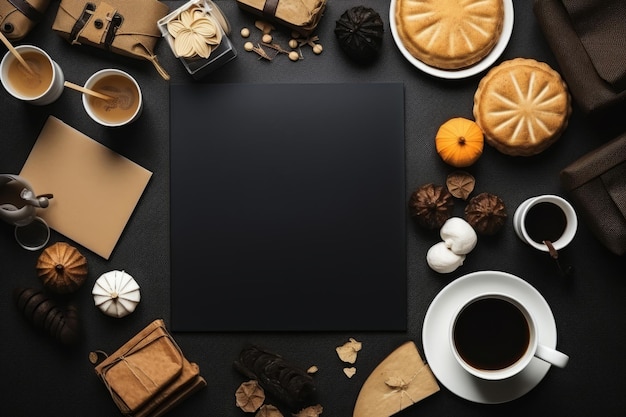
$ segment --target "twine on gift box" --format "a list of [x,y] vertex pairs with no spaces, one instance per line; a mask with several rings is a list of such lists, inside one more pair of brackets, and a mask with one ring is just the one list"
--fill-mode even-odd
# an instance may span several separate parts
[[[168,338],[176,350],[179,354],[181,368],[183,367],[184,357],[182,351],[170,334],[166,332],[150,339],[149,335],[139,341],[134,345],[128,348],[126,352],[121,354],[115,358],[109,363],[103,367],[99,375],[110,394],[113,400],[120,410],[125,413],[132,411],[128,405],[123,400],[112,388],[106,377],[107,372],[120,363],[126,365],[135,378],[139,381],[149,395],[151,395],[160,389],[156,382],[145,373],[140,367],[136,366],[130,361],[127,358],[159,340],[164,337]],[[95,351],[89,353],[89,359],[92,363],[97,362],[98,355],[104,355],[107,360],[109,356],[104,351]],[[146,385],[143,381],[145,378],[152,386]],[[145,377],[142,380],[141,376]]]
[[417,371],[413,375],[408,381],[404,381],[401,377],[395,376],[391,376],[385,380],[385,384],[391,389],[393,394],[398,393],[400,394],[400,403],[398,411],[404,410],[403,404],[403,400],[404,396],[408,397],[412,405],[417,402],[409,395],[408,391],[408,387],[423,370],[428,367],[424,366]]

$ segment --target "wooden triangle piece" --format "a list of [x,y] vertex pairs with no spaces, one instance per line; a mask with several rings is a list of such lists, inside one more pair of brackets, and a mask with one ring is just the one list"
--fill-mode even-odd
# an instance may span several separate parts
[[408,341],[389,354],[371,373],[362,386],[356,401],[352,417],[388,417],[406,408],[439,391],[439,387],[429,367],[423,361],[414,342]]

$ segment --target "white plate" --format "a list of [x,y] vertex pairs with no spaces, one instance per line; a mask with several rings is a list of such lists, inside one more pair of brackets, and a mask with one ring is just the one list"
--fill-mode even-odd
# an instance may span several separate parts
[[495,291],[502,292],[518,299],[534,313],[538,323],[538,342],[555,349],[557,340],[556,324],[551,309],[540,293],[525,281],[513,275],[497,271],[480,271],[465,275],[448,284],[433,300],[427,311],[423,325],[422,338],[426,360],[437,379],[452,392],[463,398],[477,403],[494,404],[511,401],[525,394],[535,387],[546,375],[550,367],[548,363],[536,358],[532,359],[528,367],[516,376],[502,381],[488,381],[475,377],[462,368],[455,359],[449,345],[448,330],[452,316],[462,303],[476,295],[486,292]]
[[433,67],[428,65],[411,55],[402,42],[398,35],[395,20],[395,12],[397,0],[391,0],[389,16],[391,32],[397,46],[406,59],[416,67],[424,72],[439,78],[452,79],[460,79],[469,77],[477,74],[487,69],[498,59],[505,49],[510,39],[513,28],[514,17],[513,0],[503,0],[504,6],[504,19],[502,31],[498,41],[490,53],[480,61],[469,67],[458,70],[446,70]]

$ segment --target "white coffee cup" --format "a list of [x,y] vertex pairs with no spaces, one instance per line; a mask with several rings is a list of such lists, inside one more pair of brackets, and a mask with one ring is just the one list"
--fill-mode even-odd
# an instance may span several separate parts
[[[18,60],[11,52],[7,52],[0,63],[0,80],[6,91],[16,98],[35,105],[46,105],[51,103],[58,99],[64,90],[64,73],[58,64],[42,49],[32,45],[22,45],[14,47],[17,51],[25,60],[36,74],[35,77],[39,76],[40,72],[45,68],[46,77],[45,84],[36,89],[25,88],[16,80],[11,77],[10,73],[15,74],[15,68],[21,65]],[[35,53],[43,59],[41,62],[31,60]],[[34,77],[31,75],[25,75],[25,77]]]
[[506,293],[483,293],[468,300],[454,313],[449,330],[449,342],[455,359],[468,373],[485,380],[501,380],[515,376],[524,370],[533,359],[537,358],[560,368],[567,366],[569,358],[566,354],[539,343],[538,338],[538,325],[531,312],[518,300]]
[[[95,98],[86,94],[82,94],[82,102],[86,112],[93,120],[104,126],[111,127],[116,127],[126,125],[138,119],[142,113],[143,105],[143,101],[141,89],[136,80],[129,74],[120,69],[103,69],[95,73],[85,82],[84,87],[115,98],[117,100],[107,104],[107,102],[99,98]],[[123,82],[119,85],[108,82],[116,79]],[[108,108],[109,110],[102,112],[103,108]],[[126,108],[127,103],[130,103],[130,107]],[[121,109],[128,110],[122,112]]]
[[[514,229],[518,237],[524,242],[540,251],[549,252],[550,249],[543,241],[548,239],[556,251],[566,247],[573,239],[576,233],[578,224],[576,213],[574,209],[570,203],[561,197],[554,195],[542,195],[529,198],[520,204],[514,213],[513,222]],[[533,216],[540,215],[538,210],[547,210],[550,216],[554,215],[558,218],[546,218],[543,225],[536,224],[536,220],[532,220]],[[539,226],[548,229],[555,227],[554,231],[546,231],[547,234],[556,233],[556,235],[549,238],[542,237],[536,230]],[[563,222],[563,225],[557,225],[558,222]]]

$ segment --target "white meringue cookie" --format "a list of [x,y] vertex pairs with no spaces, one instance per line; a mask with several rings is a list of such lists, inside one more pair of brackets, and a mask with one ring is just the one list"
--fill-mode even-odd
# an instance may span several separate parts
[[435,271],[441,273],[448,273],[452,272],[462,265],[465,259],[465,255],[460,255],[455,253],[449,249],[445,242],[441,241],[430,248],[427,253],[426,258],[429,267]]
[[440,230],[440,237],[451,251],[458,255],[465,255],[473,250],[477,243],[477,234],[471,225],[463,219],[459,217],[450,217],[443,225]]

